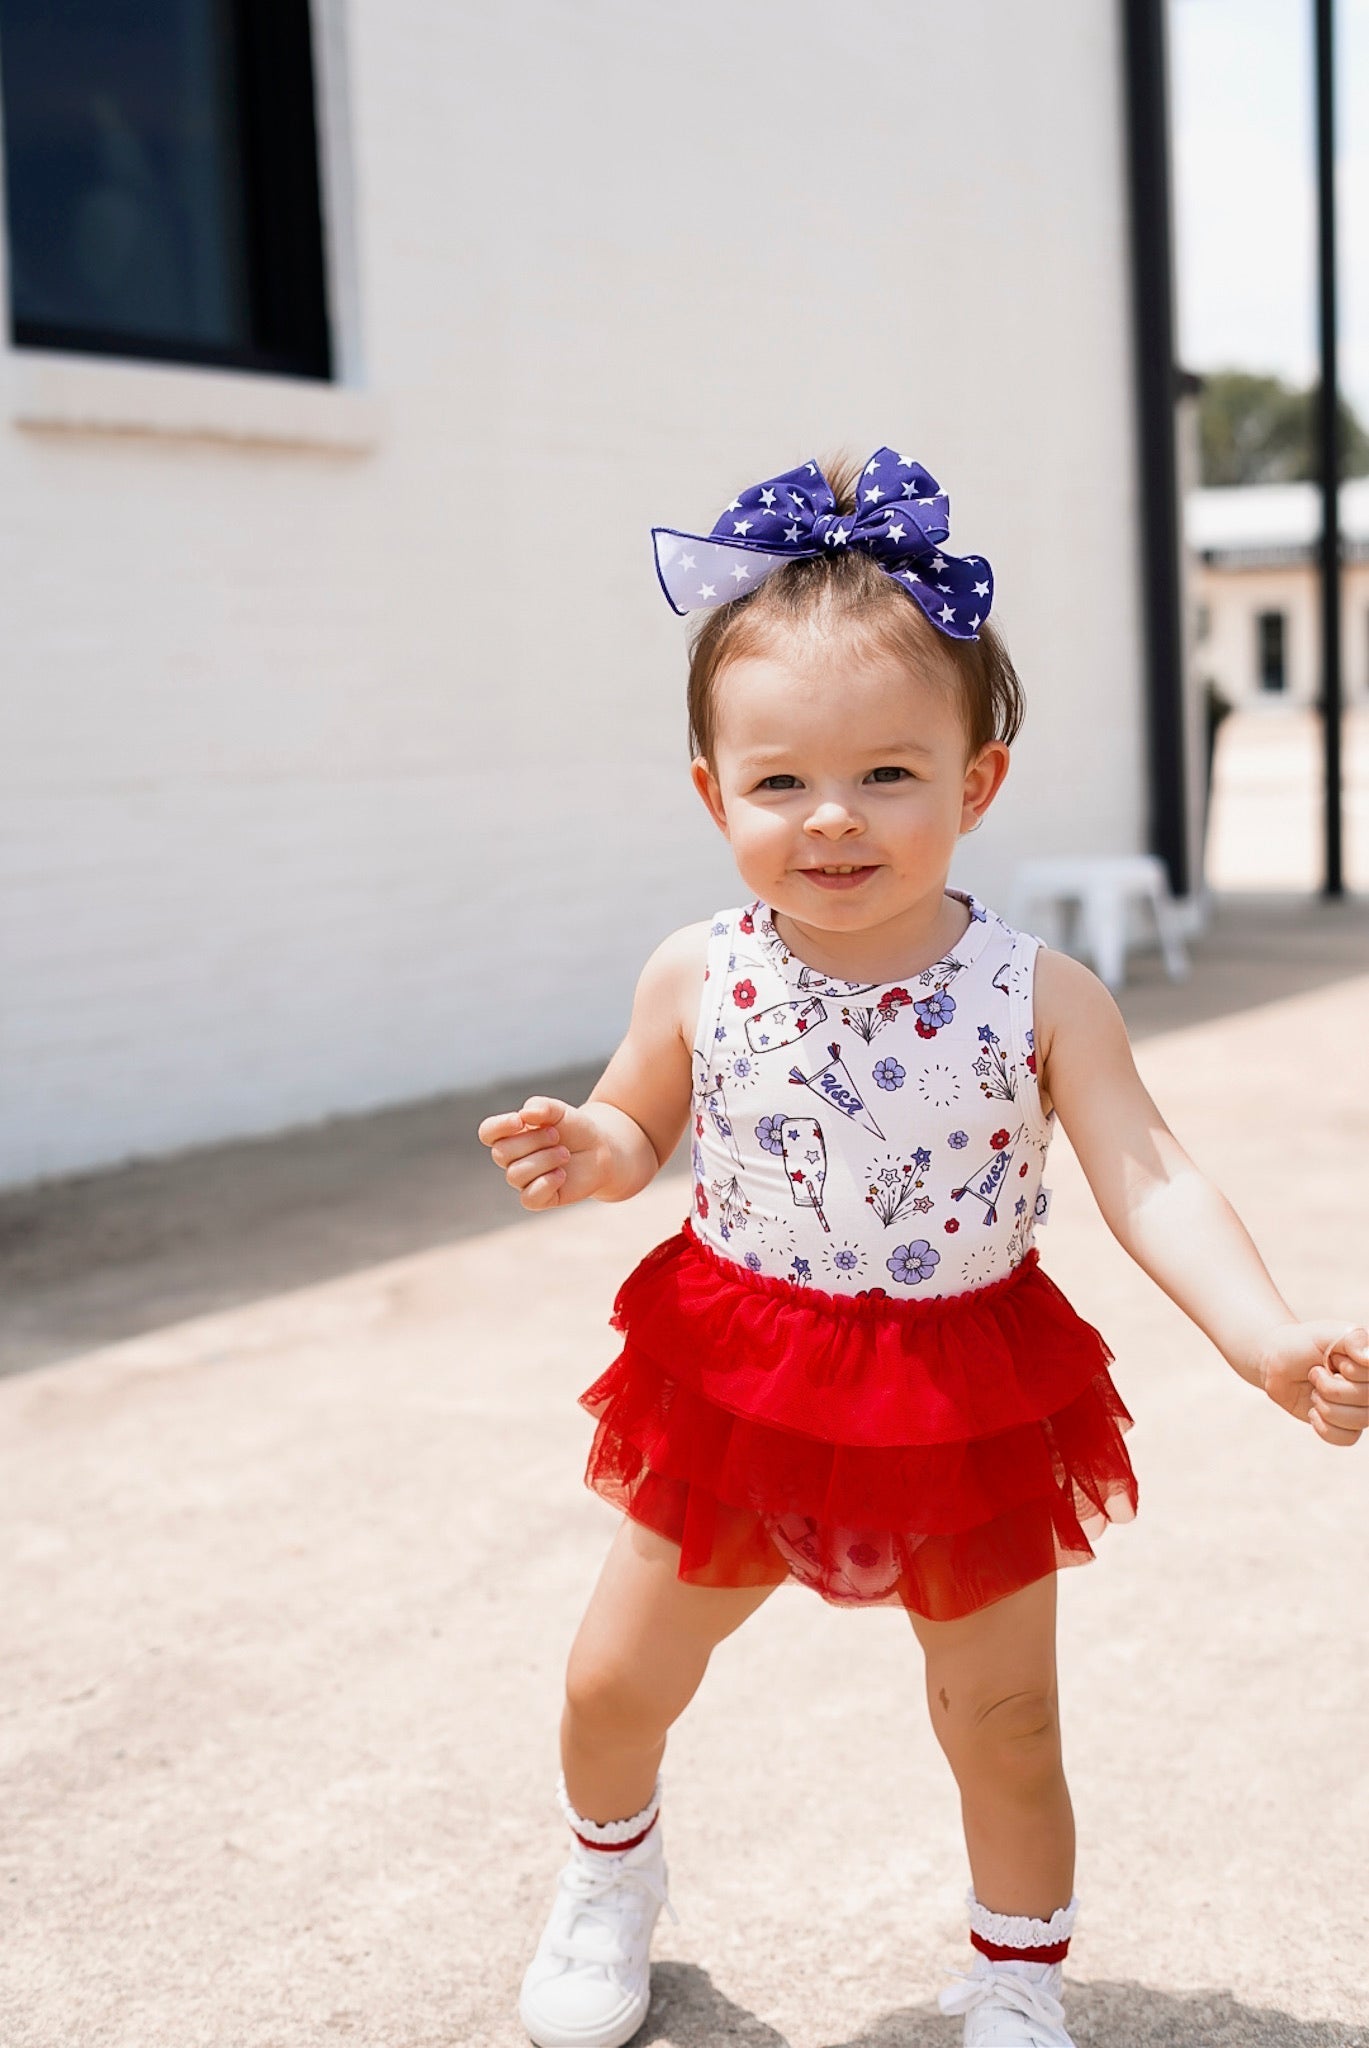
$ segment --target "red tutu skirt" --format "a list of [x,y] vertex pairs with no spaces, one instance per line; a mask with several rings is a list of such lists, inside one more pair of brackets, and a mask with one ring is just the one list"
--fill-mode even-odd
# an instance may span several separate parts
[[620,1354],[579,1400],[597,1421],[585,1481],[605,1499],[680,1547],[679,1579],[697,1585],[747,1587],[797,1579],[837,1605],[901,1605],[932,1620],[960,1617],[1093,1554],[1088,1535],[1135,1515],[1138,1488],[1121,1434],[1132,1422],[1110,1378],[1111,1350],[1041,1269],[1035,1246],[1006,1277],[957,1296],[897,1301],[877,1292],[847,1298],[750,1272],[704,1245],[688,1224],[644,1258],[619,1289],[611,1323],[625,1338]]

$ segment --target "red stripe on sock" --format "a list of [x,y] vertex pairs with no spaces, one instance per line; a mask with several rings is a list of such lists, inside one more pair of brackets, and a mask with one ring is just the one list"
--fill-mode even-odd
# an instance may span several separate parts
[[1069,1939],[1045,1946],[1033,1947],[1012,1947],[993,1943],[971,1929],[970,1940],[975,1949],[994,1962],[1019,1961],[1049,1964],[1064,1961],[1069,1949]]
[[635,1847],[649,1834],[659,1818],[659,1812],[640,1833],[630,1839],[619,1842],[599,1842],[590,1840],[572,1829],[577,1841],[586,1848],[606,1853],[618,1853]]

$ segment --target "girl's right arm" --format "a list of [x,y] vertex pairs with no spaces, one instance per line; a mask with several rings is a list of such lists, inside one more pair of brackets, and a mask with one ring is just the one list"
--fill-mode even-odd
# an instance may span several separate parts
[[639,978],[628,1032],[585,1104],[577,1108],[548,1096],[531,1096],[519,1109],[483,1119],[477,1134],[526,1209],[541,1210],[586,1199],[623,1201],[647,1185],[675,1149],[689,1116],[692,1082],[692,1042],[701,994],[709,924],[701,923],[678,930],[652,953]]

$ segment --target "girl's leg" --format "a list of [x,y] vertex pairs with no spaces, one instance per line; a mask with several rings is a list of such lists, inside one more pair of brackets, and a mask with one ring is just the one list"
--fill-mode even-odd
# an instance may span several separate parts
[[927,1699],[934,1729],[960,1789],[964,1830],[976,1897],[991,1913],[1047,1920],[1072,1898],[1075,1841],[1072,1809],[1062,1767],[1057,1698],[1055,1646],[1056,1580],[1054,1574],[969,1616],[940,1624],[909,1616],[926,1655]]
[[625,1517],[615,1536],[570,1653],[561,1736],[562,1761],[568,1796],[578,1813],[600,1824],[638,1814],[651,1799],[669,1728],[696,1692],[714,1646],[737,1628],[775,1590],[771,1586],[737,1589],[690,1586],[678,1580],[679,1547]]

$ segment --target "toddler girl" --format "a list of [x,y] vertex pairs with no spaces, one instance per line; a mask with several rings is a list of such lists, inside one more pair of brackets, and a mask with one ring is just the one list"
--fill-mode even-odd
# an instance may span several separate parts
[[934,1730],[959,1784],[969,1861],[971,1970],[941,2002],[964,2017],[969,2048],[1067,2048],[1060,1975],[1075,1919],[1073,1818],[1060,1758],[1054,1642],[1056,1570],[1092,1557],[1089,1536],[1135,1512],[1136,1491],[1107,1344],[1043,1272],[1032,1236],[1048,1205],[1041,1172],[1058,1117],[1114,1235],[1245,1379],[1333,1444],[1352,1444],[1369,1423],[1369,1333],[1292,1316],[1233,1209],[1186,1155],[1140,1082],[1117,1005],[1093,974],[946,882],[958,838],[981,823],[1005,777],[1023,706],[1017,677],[992,627],[990,565],[946,553],[947,499],[925,468],[885,447],[863,467],[805,465],[735,497],[708,537],[656,530],[657,572],[676,610],[703,610],[688,679],[694,785],[732,848],[749,900],[667,938],[643,968],[626,1037],[584,1106],[535,1096],[478,1132],[526,1209],[631,1197],[692,1134],[692,1214],[622,1283],[612,1318],[623,1349],[580,1400],[597,1422],[586,1479],[624,1514],[569,1658],[558,1797],[573,1838],[548,1925],[523,1982],[519,2012],[537,2048],[617,2048],[646,2016],[651,1932],[666,1897],[659,1770],[668,1730],[700,1684],[712,1650],[788,1578],[841,1605],[902,1604],[923,1649]]

